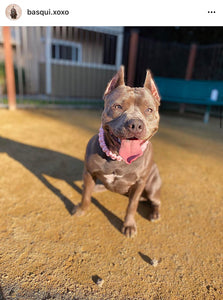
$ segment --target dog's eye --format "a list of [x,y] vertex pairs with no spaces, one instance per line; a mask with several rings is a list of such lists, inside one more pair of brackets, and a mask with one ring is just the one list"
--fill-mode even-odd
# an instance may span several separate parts
[[152,113],[153,111],[153,109],[151,108],[147,108],[146,111],[148,113]]
[[118,104],[115,104],[114,107],[116,110],[122,110],[122,106]]

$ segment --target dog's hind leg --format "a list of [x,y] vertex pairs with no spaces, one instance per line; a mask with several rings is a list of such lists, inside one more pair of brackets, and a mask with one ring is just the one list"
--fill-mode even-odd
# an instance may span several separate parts
[[160,197],[161,183],[162,183],[157,165],[154,163],[152,167],[148,178],[146,184],[145,188],[142,194],[142,200],[143,198],[148,200],[151,208],[148,219],[152,221],[157,221],[160,217],[160,211],[159,213],[160,208],[161,200],[160,202]]

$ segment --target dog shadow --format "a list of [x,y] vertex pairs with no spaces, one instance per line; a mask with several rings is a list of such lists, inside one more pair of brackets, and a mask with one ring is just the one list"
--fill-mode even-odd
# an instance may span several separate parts
[[[83,161],[69,155],[55,151],[22,143],[6,138],[0,136],[0,153],[6,153],[13,159],[17,161],[27,169],[34,175],[50,190],[62,201],[69,214],[72,215],[75,208],[75,204],[46,179],[45,175],[48,176],[65,181],[81,195],[83,190],[75,184],[75,181],[82,180],[82,174],[84,166]],[[92,197],[92,202],[106,217],[111,224],[119,231],[121,230],[122,220],[115,215],[101,204],[96,198]]]
[[141,258],[148,264],[153,265],[153,260],[148,256],[139,251],[138,253]]
[[147,200],[143,201],[145,200],[141,201],[139,201],[139,203],[137,211],[141,216],[147,220],[148,220],[149,216],[152,212],[153,211],[151,205],[151,203]]

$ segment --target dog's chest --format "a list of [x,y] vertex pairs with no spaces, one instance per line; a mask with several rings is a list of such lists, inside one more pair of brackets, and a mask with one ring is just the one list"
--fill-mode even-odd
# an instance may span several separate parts
[[113,173],[111,174],[104,175],[104,177],[106,181],[107,184],[111,184],[118,180],[121,180],[123,177],[123,175],[118,175]]
[[122,194],[126,194],[131,186],[136,182],[137,178],[136,174],[135,172],[125,173],[127,172],[118,171],[118,173],[115,169],[115,171],[107,172],[101,174],[100,179],[106,187],[108,189],[111,191],[116,192]]

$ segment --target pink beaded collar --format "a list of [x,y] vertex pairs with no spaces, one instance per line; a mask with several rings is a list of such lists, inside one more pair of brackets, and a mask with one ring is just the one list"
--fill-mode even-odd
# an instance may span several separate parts
[[[102,150],[107,156],[114,160],[121,161],[124,159],[119,155],[116,154],[109,150],[105,142],[104,137],[104,131],[102,127],[102,125],[99,130],[99,143]],[[148,141],[144,142],[141,146],[142,151],[144,152],[147,147],[148,143]]]

